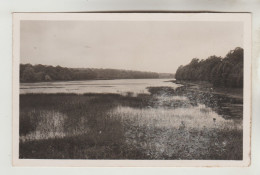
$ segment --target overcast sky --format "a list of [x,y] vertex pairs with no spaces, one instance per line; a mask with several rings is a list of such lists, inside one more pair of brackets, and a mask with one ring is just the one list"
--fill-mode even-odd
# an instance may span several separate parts
[[238,22],[168,22],[152,21],[146,22],[136,21],[132,22],[114,21],[107,22],[103,21],[96,22],[84,21],[21,21],[21,63],[41,64],[48,65],[78,68],[109,68],[161,72],[174,73],[180,65],[184,65],[190,62],[192,58],[197,58],[204,59],[212,55],[220,56],[224,57],[228,51],[237,47],[243,47],[243,24]]

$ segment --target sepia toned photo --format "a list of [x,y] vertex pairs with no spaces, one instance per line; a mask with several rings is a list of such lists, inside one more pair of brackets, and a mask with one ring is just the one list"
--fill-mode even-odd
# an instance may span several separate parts
[[80,13],[76,14],[64,13],[15,13],[13,20],[13,142],[13,164],[19,166],[161,166],[248,166],[250,161],[251,79],[251,15],[246,13],[114,13]]

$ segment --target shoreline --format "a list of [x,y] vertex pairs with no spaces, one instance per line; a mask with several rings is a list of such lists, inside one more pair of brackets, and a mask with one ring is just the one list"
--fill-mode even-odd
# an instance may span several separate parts
[[173,83],[182,85],[184,85],[179,88],[184,89],[186,90],[184,91],[191,91],[199,93],[210,93],[214,95],[222,95],[227,97],[232,98],[239,100],[243,100],[243,88],[235,88],[217,87],[213,87],[213,85],[211,83],[203,81],[190,81],[176,80],[172,80]]
[[174,83],[183,85],[175,90],[175,95],[186,96],[191,101],[194,103],[200,103],[204,104],[209,107],[210,107],[214,110],[219,114],[223,116],[223,118],[228,119],[242,119],[243,121],[243,90],[242,88],[238,89],[234,88],[219,88],[213,87],[211,83],[205,82],[201,82],[181,81],[175,80]]

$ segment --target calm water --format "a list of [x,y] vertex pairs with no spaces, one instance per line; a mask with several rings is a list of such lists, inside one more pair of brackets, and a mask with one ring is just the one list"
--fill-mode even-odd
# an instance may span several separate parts
[[181,86],[170,82],[166,82],[174,79],[121,79],[117,80],[97,80],[73,81],[55,82],[51,82],[29,83],[21,83],[20,88],[20,94],[35,93],[76,93],[80,94],[87,93],[113,93],[124,94],[130,92],[134,94],[144,93],[148,93],[146,88],[151,86],[153,87],[168,86],[174,88]]

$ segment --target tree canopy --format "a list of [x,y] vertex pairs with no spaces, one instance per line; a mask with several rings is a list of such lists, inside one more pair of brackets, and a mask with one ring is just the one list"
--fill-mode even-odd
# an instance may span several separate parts
[[87,80],[110,79],[140,79],[144,78],[148,79],[153,78],[174,78],[174,74],[162,73],[151,72],[137,71],[128,70],[108,69],[85,68],[69,68],[58,66],[54,67],[54,66],[43,65],[39,64],[38,65],[24,64],[20,64],[20,82],[30,82],[53,81],[59,81],[82,80]]
[[190,63],[184,66],[180,66],[177,70],[175,76],[176,80],[202,81],[207,81],[213,83],[214,86],[231,87],[243,87],[243,48],[238,47],[233,50],[229,51],[225,57],[223,58],[215,56],[211,56],[204,60],[200,60],[197,58],[193,58]]

